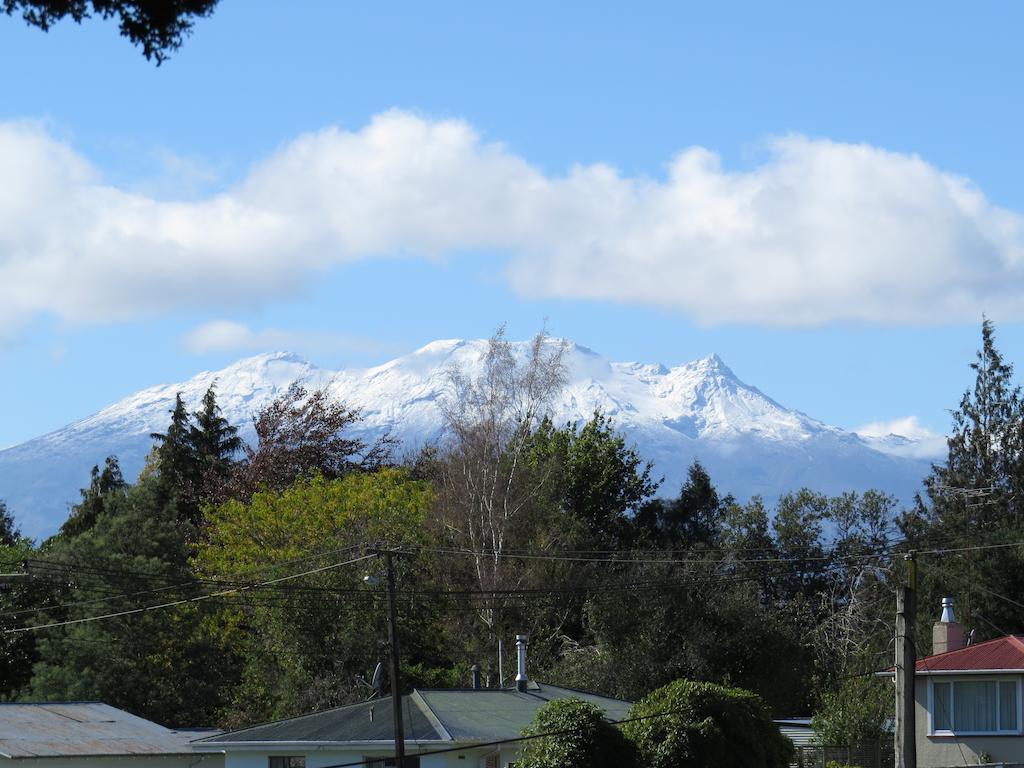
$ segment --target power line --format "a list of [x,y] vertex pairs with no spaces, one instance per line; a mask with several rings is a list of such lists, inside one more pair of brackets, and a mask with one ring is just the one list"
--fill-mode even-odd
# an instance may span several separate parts
[[371,554],[309,570],[301,573],[289,575],[247,586],[235,587],[215,593],[211,593],[155,605],[142,607],[100,615],[38,625],[3,630],[3,634],[14,634],[58,627],[74,625],[135,614],[197,602],[270,585],[330,570],[376,557]]

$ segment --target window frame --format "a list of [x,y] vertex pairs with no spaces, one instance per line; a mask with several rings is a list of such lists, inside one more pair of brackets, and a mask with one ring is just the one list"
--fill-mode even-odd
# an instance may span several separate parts
[[[987,674],[985,675],[937,675],[928,677],[927,699],[928,721],[928,735],[940,737],[979,736],[993,737],[1004,736],[1019,736],[1024,734],[1024,714],[1022,710],[1022,695],[1022,675],[1003,675]],[[990,731],[974,731],[958,730],[954,719],[956,709],[955,700],[956,682],[996,682],[995,709],[997,720],[997,729]],[[936,714],[935,705],[935,684],[949,684],[950,729],[936,729],[935,724]],[[1005,729],[1001,720],[1000,684],[1014,684],[1016,707],[1016,723],[1013,728]]]

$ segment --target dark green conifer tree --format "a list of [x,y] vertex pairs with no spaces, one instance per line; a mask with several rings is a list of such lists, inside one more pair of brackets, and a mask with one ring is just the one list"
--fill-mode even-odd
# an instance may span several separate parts
[[190,428],[190,440],[199,468],[200,494],[204,499],[215,493],[225,484],[230,476],[235,457],[242,450],[244,443],[238,435],[238,429],[227,421],[223,416],[216,400],[215,385],[211,385],[204,395],[200,409],[193,413],[193,424]]
[[187,410],[182,396],[179,392],[176,397],[175,405],[171,412],[171,421],[165,433],[152,433],[151,437],[155,442],[156,474],[159,479],[159,487],[165,501],[173,498],[185,503],[182,512],[191,513],[192,502],[196,499],[201,475],[201,470],[192,437],[194,428],[191,416]]
[[106,499],[112,494],[123,494],[127,486],[116,456],[107,456],[102,472],[97,464],[91,470],[90,486],[80,491],[82,498],[78,504],[72,507],[69,517],[61,527],[60,532],[66,536],[76,536],[92,528],[103,509]]
[[688,467],[687,479],[681,489],[679,497],[671,500],[658,500],[644,506],[636,518],[636,525],[650,538],[661,546],[687,548],[697,545],[710,546],[717,545],[725,515],[733,500],[731,496],[720,497],[703,465],[697,459]]
[[1024,629],[1018,607],[1013,604],[1024,591],[1024,554],[1020,547],[1004,546],[1022,538],[1021,525],[1024,520],[1024,411],[1020,387],[1013,382],[1013,367],[996,348],[994,324],[987,317],[982,324],[981,347],[970,367],[976,377],[973,386],[963,394],[958,408],[952,412],[953,421],[945,463],[935,464],[925,483],[925,494],[900,522],[903,533],[914,545],[955,550],[946,556],[930,560],[922,570],[921,621],[934,622],[942,596],[956,597],[958,619],[977,632],[978,639]]

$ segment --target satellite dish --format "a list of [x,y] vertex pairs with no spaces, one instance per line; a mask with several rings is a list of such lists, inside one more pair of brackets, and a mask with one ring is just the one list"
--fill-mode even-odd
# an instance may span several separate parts
[[382,694],[382,683],[383,669],[382,662],[378,662],[372,675],[371,682],[371,686],[377,694]]

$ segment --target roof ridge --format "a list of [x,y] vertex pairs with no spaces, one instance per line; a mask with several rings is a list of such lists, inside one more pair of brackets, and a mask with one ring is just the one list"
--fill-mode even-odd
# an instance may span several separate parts
[[632,701],[585,690],[568,686],[549,683],[544,683],[540,681],[534,681],[540,686],[546,686],[550,688],[554,688],[595,697],[632,704],[635,703]]
[[451,734],[444,725],[440,718],[432,709],[429,704],[421,695],[419,689],[414,688],[409,697],[417,706],[421,712],[442,739],[449,741],[453,741]]
[[287,717],[263,721],[240,728],[222,731],[214,736],[196,740],[196,742],[209,741],[215,741],[221,737],[240,733],[260,727],[284,722],[288,722],[305,718],[356,707],[391,699],[391,694],[376,699],[370,699],[320,710]]

